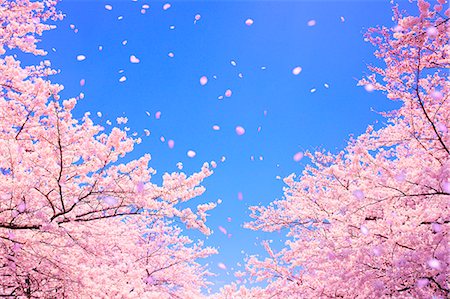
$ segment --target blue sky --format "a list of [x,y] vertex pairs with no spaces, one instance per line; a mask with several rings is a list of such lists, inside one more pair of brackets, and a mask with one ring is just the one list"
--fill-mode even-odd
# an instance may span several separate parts
[[[169,10],[161,9],[165,2],[143,1],[86,1],[64,0],[58,7],[67,15],[57,29],[45,34],[41,46],[48,51],[53,67],[62,71],[51,79],[64,85],[63,97],[73,97],[83,92],[85,97],[76,108],[77,117],[90,110],[96,122],[104,124],[108,118],[115,124],[116,117],[127,116],[131,130],[144,137],[144,128],[152,131],[128,158],[134,158],[146,153],[152,153],[151,166],[158,170],[158,175],[177,170],[176,162],[183,162],[186,174],[199,170],[204,161],[226,159],[205,182],[207,192],[193,204],[221,199],[221,204],[212,212],[208,222],[215,233],[206,240],[206,244],[219,248],[220,254],[205,261],[218,276],[213,278],[214,290],[233,279],[232,272],[247,254],[261,253],[260,239],[273,239],[276,245],[283,237],[283,233],[267,234],[243,229],[242,224],[249,219],[247,206],[267,203],[282,196],[283,181],[276,179],[302,170],[306,161],[295,162],[292,157],[297,151],[325,149],[335,152],[345,146],[350,134],[359,135],[369,125],[382,118],[374,112],[389,110],[396,106],[379,93],[369,93],[355,83],[367,73],[366,64],[377,63],[372,55],[374,48],[363,40],[364,30],[375,25],[392,26],[390,1],[172,1]],[[234,128],[240,124],[247,132],[239,137]],[[232,90],[232,97],[217,99],[228,89]],[[301,66],[302,72],[296,76],[291,73],[295,66]],[[204,87],[198,82],[203,75],[210,80]],[[141,61],[136,64],[130,63],[130,55],[134,55]],[[186,156],[188,149],[198,153],[193,159]],[[225,236],[217,226],[225,227],[232,237]],[[151,5],[144,15],[140,12],[143,4]],[[227,265],[228,271],[217,268],[219,261]],[[175,148],[169,149],[167,139],[175,140]],[[249,17],[255,21],[250,27],[244,23]],[[81,54],[86,56],[85,61],[77,61],[76,57]],[[307,26],[309,20],[316,20],[315,26]],[[161,119],[155,119],[156,111],[161,111]],[[214,132],[212,125],[219,125],[221,129]],[[112,5],[112,11],[105,10],[106,4]],[[194,25],[195,14],[202,16]],[[187,231],[194,238],[203,236]],[[125,82],[118,82],[121,76],[128,78]],[[103,117],[97,118],[96,112],[101,110]],[[85,79],[85,86],[80,86],[80,79]],[[240,191],[244,200],[237,199]],[[160,141],[162,135],[167,142]]]

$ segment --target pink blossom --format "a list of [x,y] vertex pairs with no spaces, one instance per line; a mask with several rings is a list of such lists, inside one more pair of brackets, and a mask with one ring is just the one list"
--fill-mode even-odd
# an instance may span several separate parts
[[245,129],[241,126],[236,126],[235,130],[236,134],[240,136],[245,134]]
[[301,73],[302,69],[300,66],[296,66],[298,67],[294,67],[292,70],[292,74],[295,75],[299,75]]
[[245,23],[248,27],[249,26],[253,25],[254,22],[253,19],[250,18],[246,20]]
[[199,83],[203,86],[207,84],[208,80],[209,79],[205,76],[202,76],[199,81],[201,82]]

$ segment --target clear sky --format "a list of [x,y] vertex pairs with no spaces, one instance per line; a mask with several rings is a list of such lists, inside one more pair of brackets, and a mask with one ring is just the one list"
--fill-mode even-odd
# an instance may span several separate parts
[[[283,233],[268,234],[243,229],[242,224],[249,220],[247,206],[267,203],[283,196],[283,178],[293,172],[300,173],[307,161],[294,162],[293,154],[307,150],[324,149],[334,152],[344,147],[351,134],[358,135],[369,125],[382,118],[373,111],[386,111],[396,106],[379,93],[369,93],[364,88],[356,86],[357,80],[367,73],[366,65],[374,62],[373,47],[363,39],[363,34],[370,26],[381,25],[392,26],[390,1],[171,1],[170,9],[162,10],[165,2],[145,1],[85,1],[63,0],[58,7],[66,14],[65,20],[57,23],[57,29],[45,34],[41,47],[49,51],[48,58],[61,73],[50,79],[64,85],[63,97],[73,97],[82,92],[85,96],[76,109],[78,116],[89,110],[97,122],[106,125],[108,118],[115,126],[117,117],[126,116],[130,121],[125,125],[144,139],[129,159],[148,153],[153,155],[151,166],[158,170],[157,183],[164,172],[178,171],[177,163],[182,161],[186,173],[197,171],[205,161],[226,159],[205,182],[208,191],[200,198],[193,200],[194,204],[221,199],[222,203],[212,212],[208,222],[215,233],[206,239],[206,244],[219,248],[220,254],[205,261],[218,276],[212,278],[215,290],[225,283],[234,280],[232,273],[247,254],[262,253],[261,239],[273,239],[275,248],[283,238]],[[239,136],[235,131],[236,125],[245,128],[245,134]],[[204,75],[209,79],[203,87],[199,79]],[[303,69],[295,76],[291,71],[298,66]],[[187,156],[188,149],[196,152],[194,159]],[[229,88],[232,96],[219,99]],[[130,63],[131,54],[138,59],[140,63]],[[188,231],[189,236],[205,238],[199,234]],[[174,149],[168,147],[168,139],[174,140]],[[250,17],[254,22],[250,27],[244,23]],[[218,267],[218,263],[225,263],[227,271]],[[84,55],[86,59],[78,62],[77,55]],[[151,130],[151,135],[146,137],[143,129]],[[149,5],[144,14],[140,11],[145,4]],[[220,125],[220,130],[214,131],[212,125]],[[160,119],[154,118],[157,111],[161,112]],[[97,118],[96,111],[101,111],[103,116]],[[112,10],[105,9],[105,5],[112,5]],[[202,17],[194,23],[197,13]],[[118,82],[123,75],[127,81]],[[228,235],[218,229],[224,227]],[[35,58],[27,57],[25,63]]]

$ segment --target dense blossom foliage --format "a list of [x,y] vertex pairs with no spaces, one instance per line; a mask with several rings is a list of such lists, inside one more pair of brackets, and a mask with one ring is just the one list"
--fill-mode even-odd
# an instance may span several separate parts
[[388,123],[380,128],[369,126],[364,134],[350,141],[346,149],[337,154],[318,152],[307,154],[312,162],[297,179],[295,175],[286,177],[285,197],[266,207],[258,206],[251,207],[252,216],[255,220],[247,225],[250,229],[267,231],[288,230],[289,239],[281,251],[275,253],[267,243],[263,243],[269,256],[265,259],[250,257],[247,264],[247,272],[254,280],[267,282],[266,288],[247,289],[236,284],[222,288],[222,297],[235,298],[449,298],[449,286],[450,160],[450,92],[449,73],[450,63],[449,26],[450,8],[445,11],[446,1],[440,0],[432,9],[429,3],[418,0],[419,16],[405,16],[394,7],[394,19],[397,24],[394,28],[371,28],[365,37],[378,49],[374,55],[385,62],[385,67],[369,67],[373,74],[358,82],[369,91],[376,90],[384,92],[388,98],[403,103],[400,109],[384,114]]
[[87,112],[82,119],[73,118],[72,112],[78,99],[74,98],[62,101],[58,94],[63,87],[50,81],[47,77],[55,73],[47,59],[38,65],[22,66],[16,55],[8,54],[11,49],[43,56],[46,52],[36,47],[37,37],[55,26],[45,24],[63,17],[55,8],[57,1],[1,0],[0,5],[0,182],[0,297],[21,298],[150,298],[197,297],[206,284],[205,277],[210,273],[195,261],[215,253],[215,249],[203,247],[201,241],[194,244],[169,219],[175,217],[187,225],[209,235],[210,231],[205,224],[207,211],[215,207],[214,203],[199,205],[195,212],[188,208],[180,209],[177,204],[203,194],[202,180],[213,173],[206,162],[200,172],[187,176],[182,173],[164,174],[162,187],[149,182],[155,171],[149,167],[150,154],[123,164],[121,160],[141,139],[128,136],[126,131],[114,127],[109,131],[93,122]]

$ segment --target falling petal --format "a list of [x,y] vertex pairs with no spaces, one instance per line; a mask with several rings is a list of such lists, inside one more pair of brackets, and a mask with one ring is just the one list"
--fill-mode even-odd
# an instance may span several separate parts
[[236,134],[240,136],[244,134],[245,134],[245,129],[241,126],[236,126],[235,130]]
[[105,7],[106,10],[111,11],[113,9],[112,5],[106,4]]
[[218,227],[221,232],[226,235],[227,233],[227,231],[224,227],[220,226]]
[[220,130],[220,126],[216,125],[214,125],[213,124],[212,129],[216,131]]
[[104,197],[102,198],[105,203],[109,205],[115,205],[119,202],[118,201],[116,198],[109,196]]
[[201,82],[199,83],[203,86],[207,84],[208,80],[206,76],[202,76],[199,81]]
[[442,231],[443,230],[441,225],[437,223],[432,223],[432,230],[436,233],[438,233]]
[[360,230],[363,235],[367,235],[369,232],[368,228],[366,226],[362,225],[360,228]]
[[129,42],[127,40],[123,40],[122,42],[122,46],[123,44],[124,46]]
[[237,194],[238,200],[242,201],[243,199],[243,193],[242,192],[238,192],[238,196]]
[[97,112],[97,116],[100,117],[102,117],[102,112]]
[[174,53],[173,52],[169,52],[168,55],[169,57],[173,58],[174,57]]
[[245,23],[248,27],[249,26],[253,25],[254,22],[253,19],[250,18],[246,20]]
[[230,63],[232,66],[236,66],[237,65],[236,61],[232,60],[231,59]]
[[364,87],[367,92],[371,92],[374,91],[375,87],[374,88],[373,84],[370,84],[370,83],[364,86]]
[[326,83],[324,83],[324,87],[327,88],[329,88],[329,85]]
[[86,58],[86,56],[84,55],[78,55],[77,58],[78,61],[84,61]]
[[443,96],[443,94],[439,91],[434,91],[431,93],[431,97],[435,100],[438,101],[442,100]]
[[313,88],[309,91],[312,93],[316,92],[316,88]]
[[426,32],[429,37],[436,37],[438,35],[438,31],[436,27],[432,26],[428,28],[427,28]]
[[196,20],[194,21],[199,21],[201,19],[201,15],[200,14],[196,14],[194,18]]
[[301,73],[302,69],[300,66],[298,66],[292,69],[292,74],[295,75],[299,75]]
[[82,86],[82,88],[85,84],[85,79],[81,79],[80,82],[80,86]]
[[231,97],[232,93],[233,92],[229,89],[228,88],[225,92],[225,96],[227,97]]
[[144,190],[144,186],[145,186],[143,182],[138,182],[137,186],[136,184],[136,189],[138,193],[142,193]]
[[222,202],[221,198],[220,200],[219,198],[217,201],[218,204],[221,204]]
[[125,82],[127,80],[126,76],[122,76],[119,80],[119,82]]
[[354,196],[359,200],[360,200],[364,199],[365,195],[364,194],[361,190],[357,189],[359,190],[355,190],[353,193]]
[[171,6],[171,4],[169,3],[165,3],[163,6],[163,10],[168,10]]
[[182,162],[178,162],[176,165],[179,170],[182,170],[183,168],[183,163]]
[[168,146],[171,150],[172,149],[174,148],[174,144],[175,144],[173,140],[169,140],[168,142]]
[[341,22],[345,22],[345,19],[342,15],[340,18]]
[[190,150],[187,152],[187,156],[190,158],[192,158],[196,156],[196,152],[192,150]]
[[161,135],[160,140],[163,144],[165,142],[165,138],[166,137],[162,136]]
[[434,258],[432,259],[431,259],[427,262],[428,266],[432,268],[433,269],[439,270],[441,268],[441,264],[440,261]]
[[298,153],[294,154],[293,159],[295,162],[299,162],[303,157],[303,153],[301,152],[296,152]]
[[418,279],[416,283],[418,288],[422,288],[428,285],[429,284],[429,280],[425,278],[421,278],[419,279]]
[[307,23],[307,25],[311,27],[316,25],[316,21],[314,20],[309,20]]
[[218,267],[223,270],[226,270],[227,268],[225,264],[223,263],[218,263]]
[[148,9],[151,7],[147,4],[143,4],[142,7],[144,9]]
[[161,111],[157,111],[155,114],[155,119],[160,119],[161,117]]
[[130,62],[135,64],[140,62],[140,61],[135,55],[131,55],[130,58]]

